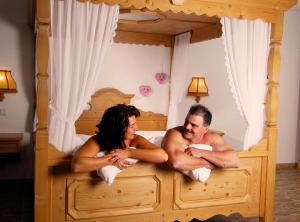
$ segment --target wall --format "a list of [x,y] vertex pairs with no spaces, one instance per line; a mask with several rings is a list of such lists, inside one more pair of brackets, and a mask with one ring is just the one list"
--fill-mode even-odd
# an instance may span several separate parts
[[17,85],[18,92],[13,94],[5,94],[5,99],[0,104],[0,109],[5,112],[5,115],[0,116],[0,132],[20,132],[24,133],[21,147],[22,149],[21,158],[21,162],[0,159],[0,178],[31,178],[33,170],[33,152],[32,127],[34,108],[34,36],[33,30],[29,25],[28,4],[29,4],[27,0],[13,0],[9,1],[0,1],[0,47],[1,51],[0,56],[0,68],[7,68],[11,70]]
[[[225,55],[223,42],[221,38],[213,40],[192,44],[190,48],[190,75],[195,76],[199,75],[205,77],[209,90],[209,97],[203,97],[200,102],[211,110],[213,117],[211,128],[225,132],[225,140],[238,149],[242,149],[244,135],[246,128],[246,122],[241,116],[238,111],[230,89],[227,77],[227,73],[225,63]],[[190,106],[196,102],[191,98],[186,98],[190,101]],[[180,114],[184,117],[185,114]]]
[[[154,77],[157,72],[164,72],[169,74],[170,60],[170,48],[159,46],[136,45],[122,44],[114,44],[107,56],[104,62],[103,72],[101,74],[98,84],[99,88],[108,87],[113,87],[118,89],[125,93],[135,94],[135,96],[132,100],[132,104],[137,106],[144,111],[150,111],[167,114],[169,97],[169,81],[164,84],[159,84]],[[139,85],[148,85],[152,87],[153,93],[147,97],[142,96],[139,92]]]
[[[282,62],[280,78],[279,93],[279,105],[278,122],[279,134],[277,158],[277,163],[293,163],[300,160],[299,155],[299,136],[300,132],[298,119],[299,115],[299,104],[300,66],[300,28],[299,24],[300,18],[300,9],[288,11],[285,15],[285,24],[281,51]],[[298,139],[298,145],[297,142],[297,137]]]

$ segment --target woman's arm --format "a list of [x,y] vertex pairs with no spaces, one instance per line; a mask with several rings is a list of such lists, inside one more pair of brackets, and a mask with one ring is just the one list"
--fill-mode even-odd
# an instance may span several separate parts
[[90,172],[108,165],[112,165],[114,163],[118,160],[118,158],[117,154],[111,153],[106,155],[102,157],[96,157],[96,155],[100,150],[100,148],[98,144],[95,139],[95,136],[93,136],[84,144],[78,149],[73,157],[71,164],[71,168],[73,172]]

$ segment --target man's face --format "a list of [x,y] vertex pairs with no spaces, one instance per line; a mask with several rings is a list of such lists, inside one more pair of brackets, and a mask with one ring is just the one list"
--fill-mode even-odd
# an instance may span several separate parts
[[203,117],[199,115],[188,115],[185,120],[185,122],[183,128],[183,137],[188,140],[193,140],[197,138],[201,135],[205,134],[208,130],[208,126],[204,125],[203,121],[204,121]]

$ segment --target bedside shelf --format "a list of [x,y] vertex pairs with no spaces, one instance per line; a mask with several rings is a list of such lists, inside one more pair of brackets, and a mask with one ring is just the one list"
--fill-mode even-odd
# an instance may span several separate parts
[[16,154],[20,153],[20,141],[21,141],[23,137],[23,133],[0,133],[0,154]]

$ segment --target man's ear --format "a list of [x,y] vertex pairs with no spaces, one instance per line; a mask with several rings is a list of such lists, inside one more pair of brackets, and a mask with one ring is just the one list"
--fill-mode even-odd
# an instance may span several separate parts
[[205,133],[208,132],[209,128],[209,126],[204,126],[204,131]]

